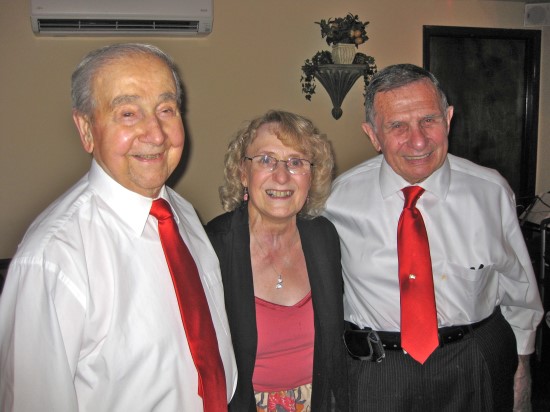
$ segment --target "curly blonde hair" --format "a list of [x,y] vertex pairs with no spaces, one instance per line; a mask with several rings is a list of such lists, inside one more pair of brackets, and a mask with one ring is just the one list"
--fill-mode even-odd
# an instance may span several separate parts
[[229,145],[225,155],[224,184],[219,189],[222,206],[225,211],[233,211],[242,204],[244,188],[241,182],[241,168],[242,162],[248,148],[257,135],[258,128],[265,124],[272,124],[270,131],[287,146],[304,153],[313,164],[311,185],[307,200],[299,214],[306,218],[312,218],[321,214],[330,193],[332,181],[334,177],[334,158],[331,145],[326,136],[322,134],[309,119],[294,113],[278,110],[270,110],[265,114],[250,121],[242,129],[238,131]]

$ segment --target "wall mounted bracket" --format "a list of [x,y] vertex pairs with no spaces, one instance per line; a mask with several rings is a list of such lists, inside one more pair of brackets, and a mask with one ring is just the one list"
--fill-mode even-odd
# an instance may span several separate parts
[[341,105],[345,97],[358,78],[363,76],[365,69],[365,65],[361,64],[329,64],[325,65],[319,65],[313,76],[323,85],[329,95],[333,105],[332,115],[335,119],[339,119],[343,113]]

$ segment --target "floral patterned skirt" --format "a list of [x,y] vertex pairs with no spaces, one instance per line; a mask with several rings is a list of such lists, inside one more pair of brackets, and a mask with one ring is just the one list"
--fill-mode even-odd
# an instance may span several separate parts
[[306,384],[293,389],[277,392],[255,392],[256,406],[257,412],[311,412],[311,404],[312,384]]

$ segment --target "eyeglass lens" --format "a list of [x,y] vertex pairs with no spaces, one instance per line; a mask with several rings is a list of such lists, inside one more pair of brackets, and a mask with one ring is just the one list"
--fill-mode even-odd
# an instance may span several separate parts
[[279,160],[271,156],[265,155],[259,155],[252,157],[245,157],[245,159],[251,160],[255,164],[262,168],[270,171],[274,171],[279,163],[284,163],[290,173],[297,174],[305,174],[309,172],[311,168],[311,164],[308,160],[304,159],[296,158],[290,158],[287,160]]

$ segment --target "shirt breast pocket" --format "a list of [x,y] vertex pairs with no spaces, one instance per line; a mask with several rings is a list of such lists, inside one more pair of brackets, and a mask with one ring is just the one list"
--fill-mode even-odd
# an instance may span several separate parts
[[436,288],[445,289],[445,294],[462,301],[461,304],[468,305],[483,305],[489,302],[488,307],[494,305],[498,291],[498,277],[494,270],[493,265],[480,265],[477,267],[469,267],[449,262],[445,262],[440,273],[439,278],[435,280],[437,284]]

